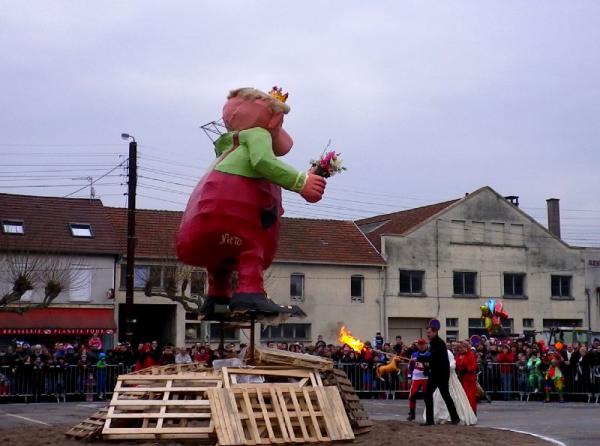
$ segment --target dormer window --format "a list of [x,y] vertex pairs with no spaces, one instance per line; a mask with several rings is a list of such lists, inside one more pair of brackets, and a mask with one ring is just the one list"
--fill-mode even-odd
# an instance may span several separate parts
[[92,237],[91,224],[70,223],[69,226],[73,237],[77,237],[90,238]]
[[9,234],[24,235],[24,225],[23,221],[13,220],[2,220],[2,227],[4,234]]

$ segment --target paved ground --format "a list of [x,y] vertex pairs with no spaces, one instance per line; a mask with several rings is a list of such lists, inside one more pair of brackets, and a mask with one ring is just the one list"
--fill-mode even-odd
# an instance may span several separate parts
[[[495,402],[491,404],[484,403],[479,406],[479,426],[506,428],[538,434],[560,441],[569,446],[600,446],[600,404],[568,403],[559,405],[558,403],[546,404],[535,402],[526,403],[514,402]],[[104,403],[74,403],[0,404],[0,429],[11,428],[21,426],[25,428],[34,426],[74,424],[97,410]],[[407,413],[407,400],[388,401],[378,400],[362,400],[373,419],[382,420],[404,420]],[[419,401],[418,412],[422,414],[423,408],[422,401]]]
[[[502,402],[496,401],[491,404],[485,403],[480,404],[478,410],[478,426],[488,427],[507,428],[537,434],[557,440],[569,446],[600,446],[600,404],[572,403],[559,404],[555,403],[546,404],[539,402]],[[404,420],[407,415],[407,400],[388,401],[370,400],[362,400],[372,418],[380,420]],[[418,413],[423,413],[423,403],[419,400]]]

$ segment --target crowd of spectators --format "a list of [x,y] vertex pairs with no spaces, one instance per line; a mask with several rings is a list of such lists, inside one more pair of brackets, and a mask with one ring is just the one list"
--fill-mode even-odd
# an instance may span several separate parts
[[[102,342],[98,336],[94,336],[84,342],[70,343],[57,342],[52,346],[22,342],[0,349],[0,396],[12,394],[58,394],[73,393],[92,394],[97,398],[103,398],[109,382],[121,373],[138,370],[155,365],[179,364],[202,362],[210,366],[213,360],[237,357],[244,345],[227,344],[222,351],[207,343],[197,343],[190,347],[160,346],[156,340],[133,347],[127,343],[121,343],[112,349],[103,349]],[[523,338],[501,339],[483,336],[475,336],[465,342],[474,350],[479,364],[479,381],[483,388],[491,389],[507,400],[521,393],[543,392],[550,382],[549,375],[562,377],[564,392],[600,393],[600,344],[600,339],[595,339],[590,344],[576,343],[563,345],[559,342],[549,346],[542,342],[529,341]],[[378,332],[371,341],[365,342],[363,350],[356,352],[349,347],[325,342],[321,335],[315,343],[268,343],[267,347],[329,358],[342,367],[359,390],[376,393],[406,391],[409,385],[407,369],[402,368],[400,373],[388,377],[383,381],[376,379],[374,371],[380,365],[385,364],[395,355],[409,358],[416,348],[415,342],[404,342],[400,335],[390,344]],[[455,351],[460,347],[458,342],[448,342],[449,349]]]

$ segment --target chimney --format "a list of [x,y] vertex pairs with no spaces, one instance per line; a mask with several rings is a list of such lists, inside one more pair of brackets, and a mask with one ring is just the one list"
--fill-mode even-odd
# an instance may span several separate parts
[[560,216],[559,199],[553,198],[547,200],[547,209],[548,229],[551,233],[559,238],[561,237],[560,222]]
[[519,205],[519,196],[518,196],[510,195],[512,196],[507,196],[504,198],[512,204],[518,207]]

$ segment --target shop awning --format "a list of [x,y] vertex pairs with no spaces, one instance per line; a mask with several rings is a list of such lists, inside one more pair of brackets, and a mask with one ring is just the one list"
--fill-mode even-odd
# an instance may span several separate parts
[[43,308],[30,310],[23,313],[0,312],[0,335],[13,335],[31,334],[46,335],[61,334],[86,335],[95,333],[102,334],[112,334],[116,328],[112,309],[76,308]]

